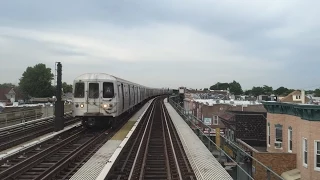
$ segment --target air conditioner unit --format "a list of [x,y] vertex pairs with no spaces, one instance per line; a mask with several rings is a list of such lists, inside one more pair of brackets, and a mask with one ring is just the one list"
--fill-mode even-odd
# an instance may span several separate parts
[[275,147],[277,148],[281,148],[282,146],[282,142],[275,142]]

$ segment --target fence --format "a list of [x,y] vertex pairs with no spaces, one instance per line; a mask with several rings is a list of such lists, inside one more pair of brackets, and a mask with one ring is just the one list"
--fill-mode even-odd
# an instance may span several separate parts
[[[10,126],[15,124],[27,122],[28,121],[46,117],[53,117],[54,115],[54,106],[45,106],[44,107],[40,107],[28,108],[26,109],[22,108],[16,109],[13,111],[2,113],[0,113],[0,128],[3,127]],[[72,105],[68,104],[64,106],[64,112],[68,112],[72,110]]]
[[[173,107],[180,115],[190,127],[199,138],[213,154],[227,170],[229,166],[229,173],[234,179],[241,180],[261,179],[274,180],[280,180],[284,179],[276,173],[271,169],[263,164],[255,158],[250,154],[244,150],[235,142],[228,139],[222,135],[220,135],[220,130],[212,129],[210,126],[206,125],[199,119],[188,112],[182,107],[177,102],[179,101],[174,100],[176,96],[172,96],[168,98],[168,101]],[[210,132],[217,132],[214,139]],[[204,126],[208,131],[206,134],[203,130]],[[236,149],[235,154],[232,149]],[[242,157],[247,158],[244,161]]]

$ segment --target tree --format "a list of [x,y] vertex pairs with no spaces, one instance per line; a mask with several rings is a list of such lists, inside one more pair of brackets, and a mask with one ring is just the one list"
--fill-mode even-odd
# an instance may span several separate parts
[[256,87],[254,86],[251,91],[251,94],[254,96],[258,96],[264,94],[264,88],[262,87]]
[[314,94],[315,97],[320,97],[320,89],[315,89]]
[[286,94],[289,90],[289,89],[282,86],[277,89],[275,90],[274,91],[275,94],[280,96],[283,95],[288,95]]
[[215,84],[210,87],[210,90],[227,90],[229,87],[229,83],[221,83],[219,82]]
[[263,88],[263,91],[264,95],[269,95],[273,94],[273,88],[270,86],[265,85],[261,88]]
[[63,91],[64,93],[68,93],[72,92],[73,88],[72,85],[68,84],[65,82],[63,82],[62,85]]
[[23,93],[28,96],[35,97],[50,97],[54,94],[51,82],[52,81],[54,76],[51,72],[51,68],[47,68],[45,64],[39,63],[41,64],[38,64],[33,67],[27,67],[26,71],[23,73],[21,78],[20,79],[19,85]]
[[246,95],[252,95],[252,90],[245,90],[244,93]]
[[17,86],[11,83],[2,83],[4,84],[0,84],[0,88],[14,88]]
[[235,95],[239,95],[243,94],[243,91],[241,86],[240,83],[239,83],[234,80],[232,81],[234,82],[229,83],[229,89],[230,93],[234,94]]

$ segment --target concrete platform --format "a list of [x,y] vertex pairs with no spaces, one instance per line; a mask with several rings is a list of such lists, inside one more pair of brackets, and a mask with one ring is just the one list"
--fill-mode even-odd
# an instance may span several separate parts
[[198,180],[234,180],[216,159],[213,155],[202,142],[194,133],[188,125],[175,110],[167,101],[165,98],[164,103],[175,126],[179,135],[181,141],[189,161],[193,169],[196,176]]
[[114,161],[111,159],[115,159],[121,151],[127,141],[131,135],[135,128],[153,100],[151,100],[143,106],[138,112],[134,114],[124,126],[107,142],[79,169],[69,180],[94,180],[103,177],[102,180],[108,174],[109,168],[113,165]]

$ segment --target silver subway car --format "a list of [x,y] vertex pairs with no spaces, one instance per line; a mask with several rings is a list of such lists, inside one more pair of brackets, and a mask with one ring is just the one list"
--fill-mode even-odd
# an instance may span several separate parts
[[163,89],[153,88],[149,88],[108,74],[102,73],[86,73],[75,78],[73,85],[73,116],[82,118],[82,123],[88,127],[105,126],[112,125],[113,122],[118,120],[121,115],[132,110],[139,104],[152,97],[167,93],[167,91]]

